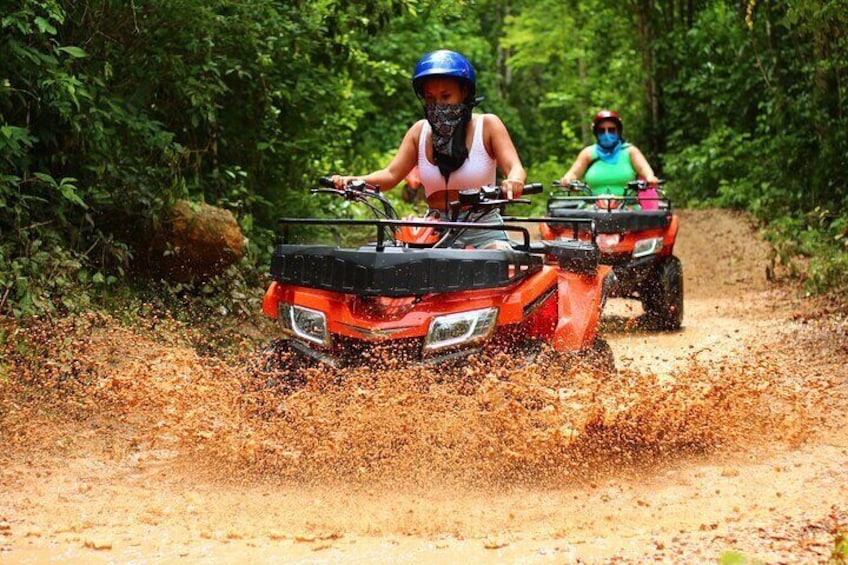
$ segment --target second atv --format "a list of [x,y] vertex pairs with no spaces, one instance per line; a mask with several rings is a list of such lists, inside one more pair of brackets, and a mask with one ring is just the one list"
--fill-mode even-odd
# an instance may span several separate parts
[[[505,217],[503,224],[476,222],[489,210],[530,201],[502,199],[500,187],[490,186],[462,191],[447,221],[401,220],[380,189],[357,180],[338,190],[326,178],[311,192],[341,198],[373,211],[374,219],[281,218],[283,241],[275,248],[271,268],[272,281],[263,299],[263,312],[278,322],[282,338],[275,346],[276,359],[291,363],[345,366],[373,364],[374,351],[390,346],[394,358],[403,358],[405,363],[431,364],[456,363],[475,352],[507,352],[514,356],[531,357],[544,350],[565,360],[590,359],[603,368],[612,369],[612,351],[598,333],[600,314],[613,282],[612,270],[600,262],[591,219],[568,220],[572,234],[589,233],[587,240],[561,238],[543,242],[531,242],[526,224],[546,219]],[[466,230],[504,230],[517,238],[508,249],[457,248],[457,238]],[[354,228],[370,230],[372,240],[351,244],[315,244],[296,241],[328,230],[338,235]],[[526,185],[524,194],[542,193],[542,185]],[[463,221],[456,221],[461,209]]]
[[642,179],[628,183],[624,196],[594,195],[585,183],[573,180],[566,188],[554,183],[559,189],[552,193],[547,204],[547,216],[552,220],[540,226],[543,240],[554,241],[572,238],[570,221],[577,219],[593,221],[597,232],[595,236],[600,252],[600,262],[612,266],[617,280],[611,296],[640,299],[644,310],[643,325],[650,329],[677,330],[682,326],[684,308],[683,297],[683,271],[681,261],[673,254],[679,222],[670,200],[661,189],[650,187]]

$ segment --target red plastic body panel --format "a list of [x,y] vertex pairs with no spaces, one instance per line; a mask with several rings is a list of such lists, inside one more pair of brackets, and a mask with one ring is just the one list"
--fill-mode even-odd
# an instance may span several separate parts
[[[329,333],[373,342],[426,336],[432,319],[436,316],[490,307],[499,307],[497,328],[500,333],[518,328],[528,337],[537,337],[549,342],[558,350],[576,350],[592,347],[599,322],[603,278],[611,269],[601,265],[597,274],[589,276],[563,272],[556,265],[544,265],[541,270],[511,287],[429,295],[419,298],[368,298],[296,286],[284,286],[272,281],[263,298],[263,313],[276,320],[280,301],[322,311],[327,315]],[[526,309],[535,302],[539,302],[531,312]],[[541,298],[550,293],[548,300]]]
[[558,280],[559,297],[558,306],[558,320],[552,345],[556,351],[574,351],[590,348],[596,339],[601,312],[603,280],[612,270],[610,266],[600,265],[595,275],[583,275],[564,271],[559,273]]
[[[661,229],[654,229],[635,232],[626,232],[620,235],[620,241],[614,245],[608,245],[604,243],[604,234],[598,234],[598,245],[602,254],[629,254],[633,252],[636,242],[640,240],[657,237],[663,237],[663,249],[656,255],[661,257],[672,255],[680,220],[676,215],[672,215],[668,227]],[[540,229],[543,240],[572,239],[573,232],[570,227],[561,227],[552,224],[540,223]],[[589,240],[589,234],[581,235],[581,239]]]

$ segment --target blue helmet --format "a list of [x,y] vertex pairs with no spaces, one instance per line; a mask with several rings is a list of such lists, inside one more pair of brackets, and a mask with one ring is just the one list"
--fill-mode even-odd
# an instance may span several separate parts
[[476,88],[476,75],[473,67],[466,57],[456,52],[448,50],[439,50],[424,55],[418,62],[413,73],[412,82],[415,91],[419,98],[423,98],[423,81],[427,78],[436,76],[453,77],[465,82],[469,89],[468,98],[474,100]]

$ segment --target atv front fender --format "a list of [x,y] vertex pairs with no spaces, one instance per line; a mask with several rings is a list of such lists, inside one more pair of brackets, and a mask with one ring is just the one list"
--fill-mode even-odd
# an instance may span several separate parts
[[663,256],[671,256],[674,250],[674,246],[679,227],[679,220],[677,215],[672,215],[669,226],[665,234],[663,248],[661,254]]
[[552,345],[556,351],[579,351],[591,348],[595,342],[603,306],[614,279],[612,268],[606,265],[599,265],[594,275],[584,275],[562,270],[558,274],[558,320]]
[[275,320],[278,318],[278,303],[282,300],[283,294],[281,286],[276,281],[272,281],[265,293],[262,304],[262,309],[266,316]]

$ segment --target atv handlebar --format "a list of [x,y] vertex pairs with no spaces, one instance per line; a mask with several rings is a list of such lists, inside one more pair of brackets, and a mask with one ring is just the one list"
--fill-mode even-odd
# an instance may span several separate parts
[[532,194],[540,194],[544,192],[544,187],[542,183],[532,183],[528,184],[525,184],[521,194],[531,195]]
[[[448,228],[441,240],[452,243],[463,230],[473,228],[468,224],[472,224],[485,215],[480,213],[491,209],[502,208],[508,204],[530,204],[530,199],[508,199],[500,185],[488,185],[459,191],[459,200],[450,203],[449,219],[457,225],[441,223],[441,228]],[[382,229],[388,229],[393,235],[398,226],[407,225],[391,221],[400,219],[392,204],[380,190],[380,187],[358,179],[348,181],[343,188],[339,188],[329,175],[318,178],[317,182],[320,187],[311,189],[312,194],[330,194],[365,205],[374,213],[376,219],[389,220],[382,222]],[[543,193],[545,187],[540,183],[528,183],[523,186],[522,194],[530,195]],[[461,209],[475,214],[470,221],[456,223]],[[384,238],[381,231],[378,238]],[[408,224],[415,227],[418,224]]]
[[309,191],[313,194],[323,193],[340,196],[347,200],[361,203],[370,209],[377,218],[397,219],[398,215],[391,203],[380,191],[380,187],[366,182],[360,179],[355,179],[347,182],[343,188],[337,188],[331,177],[327,176],[318,177],[318,185],[324,188],[314,188]]
[[[459,191],[459,204],[463,206],[494,203],[501,204],[509,202],[527,202],[526,200],[518,199],[509,200],[505,198],[504,192],[501,186],[497,185],[490,185],[477,188],[465,189]],[[530,183],[523,186],[522,194],[539,194],[543,192],[543,185],[540,183]]]
[[[460,191],[460,201],[463,194],[481,194],[485,200],[499,199],[503,199],[503,193],[501,187],[496,185],[488,186]],[[376,192],[380,192],[380,186],[370,184],[360,179],[347,182],[346,189],[359,190],[367,189]],[[526,195],[537,194],[541,194],[544,188],[541,183],[530,183],[523,186],[522,194]],[[336,189],[336,185],[329,176],[323,176],[318,178],[318,185],[324,188]],[[474,201],[479,201],[479,198]]]
[[[502,207],[508,204],[530,204],[530,200],[520,198],[514,199],[510,199],[505,197],[503,189],[500,185],[490,185],[477,188],[465,189],[459,191],[458,200],[454,201],[450,203],[450,217],[455,220],[462,209],[479,210]],[[537,194],[543,192],[543,185],[540,183],[529,183],[524,185],[523,194]]]
[[[577,180],[571,180],[564,188],[561,182],[557,180],[552,182],[552,187],[564,189],[569,192],[580,192],[591,196],[591,189],[588,184],[583,181]],[[666,183],[665,179],[659,179],[657,183],[650,183],[643,179],[637,179],[627,183],[626,188],[632,192],[637,193],[664,185]]]
[[583,181],[578,180],[574,180],[570,181],[564,187],[559,180],[552,181],[552,186],[556,188],[564,189],[568,192],[579,193],[586,195],[591,195],[591,190],[588,184]]
[[[368,190],[379,193],[381,188],[377,185],[373,185],[361,179],[354,179],[356,180],[349,181],[342,190],[354,190],[361,191]],[[326,188],[340,190],[337,189],[335,184],[330,177],[323,176],[318,179],[319,186]]]
[[659,179],[657,183],[650,183],[643,179],[636,179],[638,180],[631,181],[626,184],[627,188],[638,193],[652,188],[656,188],[660,186],[665,184],[665,179]]

